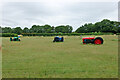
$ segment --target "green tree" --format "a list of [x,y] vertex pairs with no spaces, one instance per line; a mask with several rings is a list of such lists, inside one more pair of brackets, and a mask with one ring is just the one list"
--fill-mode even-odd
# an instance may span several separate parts
[[53,30],[54,28],[47,24],[43,26],[44,28],[44,32],[47,33],[53,33]]
[[30,31],[26,26],[23,30],[23,33],[30,33]]
[[119,24],[120,26],[120,22],[113,21],[107,20],[109,19],[105,19],[100,22],[96,22],[95,24],[89,23],[82,26],[78,28],[75,32],[81,33],[92,32],[110,32],[115,33],[119,32],[119,26],[120,28]]
[[30,29],[30,32],[33,33],[43,33],[44,29],[42,26],[37,25],[33,25]]
[[22,31],[21,27],[15,27],[17,28],[13,28],[12,31],[13,33],[20,34],[22,33]]
[[83,27],[79,27],[75,32],[80,33],[85,33],[85,29]]
[[9,27],[4,27],[6,28],[2,28],[2,33],[11,33],[12,31],[13,30]]
[[65,33],[71,33],[73,29],[72,26],[66,25],[67,26],[62,25],[60,26],[55,27],[55,32],[60,33],[58,32]]

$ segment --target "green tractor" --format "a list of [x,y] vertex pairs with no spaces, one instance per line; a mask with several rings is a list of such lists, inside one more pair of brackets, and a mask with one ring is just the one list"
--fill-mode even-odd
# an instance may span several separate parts
[[20,38],[18,37],[13,37],[15,38],[10,38],[10,41],[20,41]]

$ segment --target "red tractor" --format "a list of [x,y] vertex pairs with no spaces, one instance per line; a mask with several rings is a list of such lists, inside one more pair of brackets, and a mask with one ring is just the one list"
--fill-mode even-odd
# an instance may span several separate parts
[[82,38],[83,44],[89,44],[87,43],[98,44],[103,44],[103,39],[100,37],[95,37],[97,38],[93,37],[85,37],[87,38]]

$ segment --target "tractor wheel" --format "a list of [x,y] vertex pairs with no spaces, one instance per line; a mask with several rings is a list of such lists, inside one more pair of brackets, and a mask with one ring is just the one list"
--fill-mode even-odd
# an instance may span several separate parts
[[10,41],[12,41],[12,38],[10,38]]
[[93,43],[96,44],[103,44],[103,39],[100,37],[98,37],[94,39]]
[[52,41],[55,42],[55,40]]
[[61,38],[61,42],[64,42],[64,38],[62,36]]
[[21,41],[20,38],[19,41]]

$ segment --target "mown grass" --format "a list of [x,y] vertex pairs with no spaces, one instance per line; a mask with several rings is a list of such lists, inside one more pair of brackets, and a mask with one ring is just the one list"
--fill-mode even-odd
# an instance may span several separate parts
[[21,38],[21,42],[11,42],[10,43],[9,38],[3,38],[2,51],[3,65],[2,63],[3,70],[2,74],[3,78],[111,78],[109,77],[114,78],[118,76],[118,37],[113,35],[108,35],[104,36],[105,35],[101,36],[104,38],[104,44],[102,45],[92,45],[94,44],[83,45],[79,36],[65,36],[65,42],[53,43],[52,41],[54,37],[23,37]]

